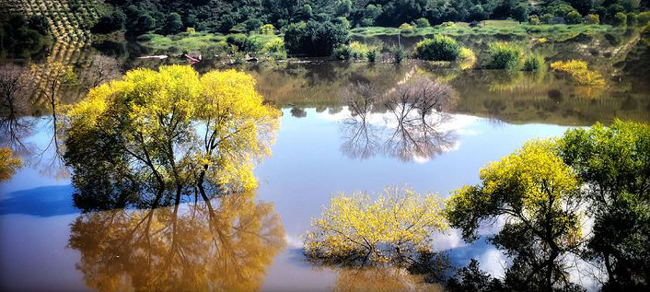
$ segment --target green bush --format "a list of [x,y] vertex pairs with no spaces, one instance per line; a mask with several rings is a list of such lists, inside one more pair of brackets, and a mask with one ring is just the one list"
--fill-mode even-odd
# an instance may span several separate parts
[[553,18],[554,17],[553,14],[547,13],[548,14],[543,14],[540,18],[541,22],[547,24],[549,24]]
[[615,26],[622,26],[626,25],[627,21],[627,16],[626,14],[622,12],[619,12],[614,15],[614,17],[612,23]]
[[366,54],[366,56],[369,62],[375,62],[377,57],[379,53],[380,52],[376,49],[370,49]]
[[631,26],[635,26],[638,22],[638,18],[636,13],[631,12],[627,14],[627,25]]
[[333,50],[343,44],[347,43],[349,38],[347,29],[340,25],[337,25],[329,21],[321,22],[311,20],[307,22],[294,23],[287,26],[284,33],[284,39],[288,52],[294,54],[304,54],[310,56],[328,56],[332,54]]
[[336,58],[340,60],[344,60],[346,61],[351,59],[352,57],[352,50],[349,45],[344,45],[338,47],[334,49],[332,55]]
[[585,24],[596,25],[600,24],[600,18],[598,14],[590,14],[584,17],[584,22]]
[[540,23],[540,19],[537,15],[533,15],[529,17],[529,23],[532,25],[539,25]]
[[414,27],[411,25],[407,23],[404,23],[399,26],[399,28],[401,33],[413,33],[414,31]]
[[541,71],[545,69],[546,65],[545,60],[543,56],[539,54],[534,54],[526,57],[524,61],[523,68],[524,71]]
[[640,26],[644,26],[650,22],[650,11],[646,11],[646,12],[639,13],[638,17],[636,18],[638,19],[638,23]]
[[453,61],[457,60],[461,52],[461,46],[453,39],[446,36],[437,35],[433,38],[423,40],[416,44],[415,49],[415,57],[419,59],[433,61]]
[[579,12],[575,11],[571,11],[565,16],[565,20],[567,24],[579,24],[583,22],[583,20],[582,16]]
[[430,23],[428,19],[424,18],[420,18],[415,21],[416,26],[422,28],[430,27]]
[[492,69],[515,69],[519,67],[523,50],[519,47],[511,44],[500,42],[490,44],[488,52],[490,59],[489,63],[487,64],[487,68]]
[[399,64],[405,59],[407,55],[406,51],[400,48],[396,48],[392,50],[392,51],[394,59],[394,63]]

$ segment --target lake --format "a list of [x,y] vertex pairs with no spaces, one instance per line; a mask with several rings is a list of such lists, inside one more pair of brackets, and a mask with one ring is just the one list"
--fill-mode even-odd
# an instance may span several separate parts
[[[303,236],[310,228],[310,219],[318,217],[334,194],[364,191],[377,197],[386,186],[408,186],[419,192],[435,192],[444,197],[465,184],[479,184],[479,168],[520,148],[529,139],[559,137],[570,127],[589,127],[598,121],[607,124],[617,119],[650,122],[650,86],[642,76],[624,73],[601,90],[579,86],[564,76],[551,72],[536,74],[482,70],[457,70],[413,61],[401,65],[354,63],[314,60],[306,63],[258,64],[238,67],[257,78],[257,88],[267,102],[281,109],[280,128],[270,157],[262,161],[254,170],[260,187],[253,192],[236,197],[214,199],[211,206],[189,200],[178,208],[166,207],[153,210],[121,209],[83,213],[74,204],[72,197],[75,191],[54,137],[53,113],[46,102],[34,102],[14,121],[24,126],[18,134],[3,127],[2,144],[15,146],[26,165],[10,181],[0,183],[0,285],[6,291],[94,291],[204,289],[231,291],[343,291],[372,289],[374,282],[413,284],[394,288],[432,291],[439,288],[395,270],[360,273],[351,270],[317,267],[306,261],[302,252]],[[349,107],[343,97],[345,88],[359,84],[370,84],[382,92],[389,92],[405,81],[422,75],[450,85],[457,99],[433,129],[401,127],[389,108],[376,107],[360,115]],[[503,275],[509,258],[482,238],[474,243],[465,243],[456,229],[438,235],[434,247],[436,251],[446,252],[453,266],[461,267],[478,258],[482,268],[496,276]],[[83,98],[83,89],[71,87],[61,91],[62,104],[74,104]],[[597,287],[596,281],[588,277],[579,278],[577,272],[573,276],[591,291]],[[498,224],[483,228],[481,235],[488,236],[500,228]],[[197,68],[201,73],[220,66],[197,63]],[[134,64],[122,63],[119,69],[131,68]],[[160,64],[153,61],[144,65],[155,68]]]

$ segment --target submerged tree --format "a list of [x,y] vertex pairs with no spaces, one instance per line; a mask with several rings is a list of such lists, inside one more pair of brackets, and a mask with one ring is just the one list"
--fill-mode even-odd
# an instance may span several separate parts
[[23,119],[23,117],[29,114],[29,110],[28,95],[32,92],[33,88],[28,75],[23,69],[15,65],[5,65],[0,68],[0,134],[4,138],[0,141],[0,145],[8,147],[15,153],[19,155],[26,154],[32,152],[31,147],[25,143],[23,138],[29,135],[33,129],[33,121]]
[[571,283],[562,261],[568,253],[577,252],[582,239],[580,217],[582,205],[579,182],[576,175],[560,158],[556,143],[550,140],[535,140],[525,144],[523,148],[497,162],[493,162],[482,169],[480,175],[483,184],[476,186],[466,186],[457,191],[448,202],[446,214],[451,226],[461,229],[464,240],[472,241],[477,238],[476,232],[482,223],[495,221],[500,218],[505,219],[505,226],[490,240],[499,248],[505,250],[507,254],[513,258],[513,265],[507,269],[505,282],[512,290],[523,291],[550,291],[572,289],[576,286]]
[[433,235],[447,229],[447,224],[442,214],[443,201],[434,194],[427,194],[422,196],[407,188],[387,188],[377,200],[373,201],[368,194],[359,192],[349,196],[340,195],[333,198],[331,204],[323,213],[321,218],[312,220],[312,230],[307,233],[305,241],[305,253],[312,260],[336,265],[353,266],[364,266],[385,263],[408,267],[418,262],[420,254],[431,252]]
[[569,130],[560,142],[560,153],[565,162],[574,169],[585,184],[583,191],[590,204],[589,210],[595,219],[592,234],[588,241],[587,258],[596,260],[604,266],[609,278],[603,287],[603,291],[647,291],[650,286],[650,125],[617,121],[609,127],[598,124],[589,129],[577,129]]
[[272,263],[274,258],[285,246],[284,231],[279,215],[273,211],[273,204],[255,201],[253,192],[235,196],[224,196],[214,200],[182,207],[178,206],[146,210],[135,210],[121,209],[83,214],[71,225],[69,247],[80,252],[81,259],[76,268],[83,273],[85,284],[99,291],[256,291],[261,288],[266,270]]
[[189,66],[163,66],[157,72],[145,69],[129,70],[122,81],[113,81],[91,90],[86,99],[72,108],[68,113],[66,163],[74,170],[73,183],[81,192],[80,197],[84,197],[84,189],[90,197],[100,193],[120,192],[125,199],[131,194],[137,194],[146,204],[157,205],[174,201],[178,203],[183,194],[200,194],[206,201],[209,194],[219,194],[249,190],[257,186],[252,173],[253,166],[270,153],[270,148],[278,123],[279,111],[262,103],[262,97],[255,91],[255,81],[250,75],[232,70],[226,71],[213,71],[201,76]]

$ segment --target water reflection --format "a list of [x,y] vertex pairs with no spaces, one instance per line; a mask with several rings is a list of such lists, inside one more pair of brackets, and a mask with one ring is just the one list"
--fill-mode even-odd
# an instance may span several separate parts
[[445,291],[442,286],[425,282],[423,275],[414,275],[405,269],[381,267],[372,267],[374,268],[354,269],[349,268],[345,269],[340,269],[336,271],[336,282],[333,291],[338,292],[389,292],[412,291]]
[[[343,98],[347,103],[350,114],[343,122],[342,135],[345,141],[341,147],[342,152],[352,158],[366,159],[374,156],[379,153],[396,158],[404,162],[419,161],[426,161],[454,147],[456,139],[455,133],[443,127],[453,119],[448,112],[457,100],[457,94],[449,85],[424,77],[419,77],[402,83],[391,89],[382,93],[370,84],[357,83],[350,86],[342,93]],[[385,111],[385,114],[373,113],[376,111]]]
[[136,211],[123,209],[83,214],[71,224],[69,247],[81,253],[81,260],[75,267],[83,273],[85,285],[100,291],[255,291],[260,289],[266,270],[272,263],[274,257],[285,248],[285,232],[280,220],[271,203],[255,202],[253,192],[221,197],[211,201],[170,207]]

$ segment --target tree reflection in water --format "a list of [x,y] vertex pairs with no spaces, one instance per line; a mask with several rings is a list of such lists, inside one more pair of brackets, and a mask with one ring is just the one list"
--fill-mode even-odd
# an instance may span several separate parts
[[377,292],[423,291],[445,291],[440,285],[426,283],[422,275],[414,275],[410,273],[405,269],[390,267],[371,267],[373,268],[356,269],[350,268],[338,269],[337,274],[336,285],[334,289],[335,292],[366,292],[370,291]]
[[118,209],[80,215],[71,226],[69,247],[81,252],[81,259],[76,268],[83,273],[86,285],[100,291],[257,291],[261,286],[265,270],[272,262],[274,257],[285,247],[284,230],[279,215],[275,213],[271,203],[255,202],[253,193],[224,196],[201,203],[145,210]]
[[[385,93],[378,92],[372,85],[359,83],[349,86],[344,91],[342,95],[350,111],[350,116],[343,123],[342,133],[345,141],[341,147],[342,152],[352,158],[366,159],[374,156],[379,153],[408,162],[416,160],[427,160],[454,147],[456,139],[454,131],[444,129],[445,124],[451,122],[452,118],[447,112],[455,103],[457,96],[452,86],[424,77],[419,78],[403,83]],[[386,111],[382,121],[377,120],[381,111]]]

